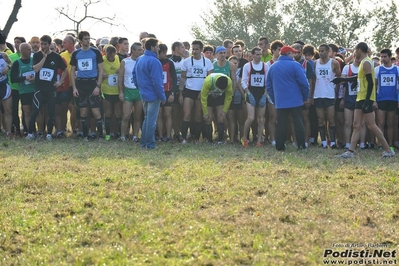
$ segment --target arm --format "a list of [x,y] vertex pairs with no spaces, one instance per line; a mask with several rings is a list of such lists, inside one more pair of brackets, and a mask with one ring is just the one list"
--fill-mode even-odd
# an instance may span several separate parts
[[36,60],[35,59],[41,55],[37,54],[40,53],[38,52],[34,54],[33,59],[33,69],[37,74],[43,66],[46,60],[48,54],[46,53],[40,52],[43,56],[41,60],[36,63]]
[[[341,76],[341,70],[339,64],[337,60],[333,59],[332,65],[333,69],[333,71],[335,75],[337,78]],[[339,90],[340,84],[341,83],[339,83],[335,85],[335,92],[337,96]]]
[[93,95],[95,96],[100,95],[101,91],[101,86],[103,74],[104,72],[103,63],[99,63],[97,66],[98,70],[97,85],[95,89],[93,91]]
[[185,84],[186,79],[186,75],[187,71],[182,71],[180,80],[179,89],[180,93],[179,94],[179,100],[180,104],[183,104],[183,91]]
[[233,63],[229,62],[230,66],[230,76],[232,83],[233,93],[235,92],[236,84],[236,76],[237,68]]
[[3,70],[2,73],[3,75],[7,75],[8,73],[11,69],[12,62],[11,61],[6,53],[2,52],[1,53],[1,54],[6,62],[7,64]]
[[241,81],[241,85],[244,92],[246,92],[248,85],[248,75],[249,63],[246,63],[243,68]]
[[177,76],[175,67],[173,62],[171,60],[169,61],[170,65],[170,73],[172,80],[172,91],[174,94],[178,92],[179,91],[179,87],[177,85]]
[[78,97],[79,95],[78,91],[76,87],[76,66],[72,65],[71,66],[71,80],[73,91],[73,93],[74,97]]
[[314,70],[315,76],[313,84],[310,84],[310,88],[309,95],[310,100],[313,104],[314,90],[315,92],[316,76],[316,69],[317,61],[314,61]]
[[369,101],[373,90],[374,85],[372,77],[371,71],[373,71],[373,69],[369,61],[367,65],[365,61],[363,64],[363,69],[365,73],[367,82],[367,88],[366,101]]
[[225,98],[223,108],[223,112],[227,114],[228,111],[231,103],[232,102],[233,92],[233,83],[231,79],[228,79],[228,85],[225,92]]
[[120,67],[118,75],[118,82],[119,98],[122,102],[124,98],[124,82],[125,66],[125,62],[123,59],[120,64]]
[[209,75],[205,80],[200,94],[200,98],[203,112],[204,117],[206,117],[208,116],[207,99],[212,85],[211,78]]
[[12,66],[11,69],[10,78],[12,83],[18,83],[22,82],[26,80],[28,80],[28,76],[24,77],[23,76],[19,76],[19,65],[18,61],[15,61]]

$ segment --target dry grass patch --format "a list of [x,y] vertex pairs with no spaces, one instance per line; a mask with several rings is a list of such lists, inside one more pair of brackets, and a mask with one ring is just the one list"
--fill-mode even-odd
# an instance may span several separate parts
[[343,161],[334,157],[341,151],[313,148],[306,154],[290,149],[280,154],[268,146],[260,149],[253,147],[245,149],[239,146],[229,145],[211,147],[205,144],[183,146],[179,144],[160,144],[156,151],[144,151],[132,143],[106,142],[81,142],[68,139],[50,143],[1,140],[0,157],[0,194],[2,198],[0,209],[0,252],[2,264],[87,265],[141,265],[145,264],[166,265],[318,265],[322,263],[323,250],[335,243],[387,243],[393,248],[398,248],[399,208],[398,164],[396,158],[380,160],[378,151],[363,151],[352,160]]

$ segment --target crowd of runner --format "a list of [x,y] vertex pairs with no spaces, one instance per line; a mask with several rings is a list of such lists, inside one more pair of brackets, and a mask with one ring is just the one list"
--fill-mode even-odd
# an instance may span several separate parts
[[[340,47],[334,44],[323,44],[316,46],[298,41],[292,44],[285,44],[279,40],[271,42],[265,37],[260,37],[256,48],[248,48],[242,40],[226,40],[218,46],[205,45],[202,41],[184,42],[175,42],[169,47],[160,43],[158,57],[163,69],[163,79],[166,101],[161,105],[157,120],[157,140],[165,142],[178,142],[185,144],[190,142],[207,141],[213,144],[236,143],[244,146],[255,145],[260,147],[266,144],[276,146],[276,109],[273,100],[267,92],[268,71],[279,58],[281,49],[289,45],[295,52],[292,58],[302,66],[309,85],[309,98],[303,102],[302,117],[306,147],[313,145],[332,149],[339,148],[350,149],[357,95],[359,91],[359,82],[354,79],[336,79],[358,76],[360,62],[355,55],[355,49]],[[69,34],[63,39],[53,39],[49,36],[33,37],[28,41],[23,37],[15,37],[13,46],[6,42],[6,36],[0,35],[0,78],[1,128],[8,138],[43,139],[47,140],[76,136],[86,140],[101,139],[139,142],[143,114],[140,88],[136,87],[133,77],[133,72],[137,59],[146,49],[145,41],[156,36],[142,31],[136,42],[120,37],[93,39],[88,32],[82,31],[76,36]],[[399,108],[399,47],[394,51],[387,49],[372,52],[368,47],[368,56],[372,59],[375,96],[371,95],[372,111],[376,118],[376,124],[383,133],[391,149],[399,148],[398,120]],[[360,126],[360,140],[358,144],[361,149],[383,146],[363,120]],[[286,145],[297,145],[291,117],[286,135]]]

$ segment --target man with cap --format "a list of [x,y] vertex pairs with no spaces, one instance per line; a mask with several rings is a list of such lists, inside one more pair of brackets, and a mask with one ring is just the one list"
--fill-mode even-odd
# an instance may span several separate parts
[[293,120],[298,149],[306,149],[304,134],[304,127],[301,113],[304,104],[308,106],[310,105],[309,94],[309,84],[302,66],[292,59],[298,51],[288,46],[281,47],[279,60],[272,65],[268,72],[266,82],[267,92],[274,103],[277,113],[276,138],[276,150],[285,151],[285,138],[287,131],[287,127],[288,115],[291,114]]

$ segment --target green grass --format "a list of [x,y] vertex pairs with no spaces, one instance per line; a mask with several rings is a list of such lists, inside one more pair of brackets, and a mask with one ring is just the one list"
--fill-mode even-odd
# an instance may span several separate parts
[[300,153],[290,147],[283,153],[276,152],[270,145],[262,148],[250,147],[245,149],[238,145],[210,146],[206,144],[160,144],[156,150],[147,151],[130,142],[83,142],[72,139],[43,142],[9,141],[0,137],[0,265],[321,265],[324,248],[331,248],[334,243],[386,243],[392,249],[397,249],[399,244],[399,165],[396,158],[380,159],[378,150],[359,151],[353,160],[343,160],[334,157],[342,151],[313,148],[307,153]]

